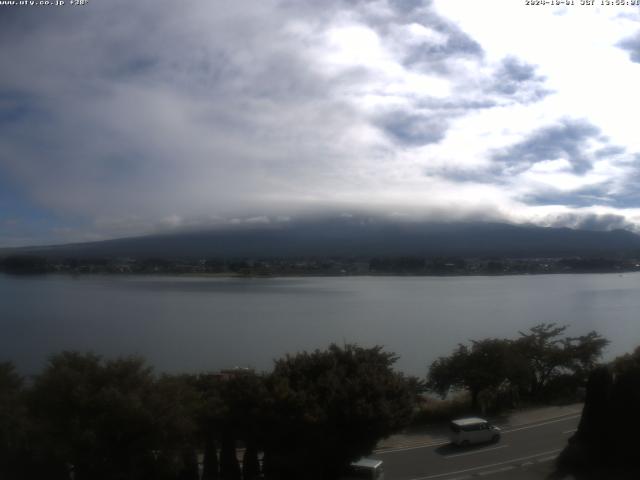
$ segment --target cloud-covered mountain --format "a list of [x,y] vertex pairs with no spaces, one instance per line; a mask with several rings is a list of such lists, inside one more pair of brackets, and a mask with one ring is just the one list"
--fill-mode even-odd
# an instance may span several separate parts
[[76,8],[16,8],[0,5],[0,43],[12,46],[0,50],[0,247],[97,240],[154,233],[170,227],[200,226],[223,219],[254,215],[285,215],[369,210],[384,214],[438,211],[453,219],[490,211],[503,222],[574,226],[594,217],[614,219],[624,227],[640,230],[640,142],[633,115],[640,108],[639,15],[635,5],[607,9],[559,6],[531,10],[508,0],[262,0],[255,2],[194,2],[187,8],[177,8],[171,0],[110,0]]
[[244,257],[259,258],[282,257],[354,257],[367,258],[379,256],[467,256],[552,257],[582,255],[600,255],[607,256],[640,252],[640,236],[624,230],[604,231],[580,230],[479,222],[467,223],[400,222],[377,218],[363,217],[334,218],[238,225],[203,231],[195,231],[58,246],[10,250],[4,252],[25,252],[53,257],[81,257],[190,258],[233,258]]

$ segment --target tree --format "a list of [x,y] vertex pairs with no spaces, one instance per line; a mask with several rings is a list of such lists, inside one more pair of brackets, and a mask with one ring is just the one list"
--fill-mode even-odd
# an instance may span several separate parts
[[231,431],[227,430],[223,435],[221,447],[220,462],[220,476],[221,480],[241,480],[241,471],[236,452],[236,441]]
[[560,455],[557,464],[556,478],[564,478],[570,473],[574,478],[582,480],[598,478],[632,479],[640,478],[640,463],[637,458],[637,433],[640,428],[640,413],[637,408],[640,401],[640,346],[632,353],[617,358],[608,366],[595,367],[591,372],[588,379],[585,403],[581,419],[576,434],[569,439],[569,444]]
[[404,427],[411,418],[415,403],[415,394],[406,378],[391,369],[397,358],[393,353],[383,352],[382,347],[364,348],[350,344],[340,347],[334,344],[324,351],[304,352],[277,360],[268,384],[270,396],[268,436],[265,450],[266,476],[277,474],[277,478],[334,478],[352,461],[371,452],[379,440]]
[[624,355],[617,357],[612,363],[613,372],[617,375],[634,374],[640,370],[640,345],[632,353],[628,353]]
[[156,470],[163,470],[157,474],[172,478],[176,476],[180,479],[197,478],[197,460],[195,456],[195,451],[200,441],[197,434],[198,426],[198,413],[202,407],[202,399],[194,385],[194,376],[188,375],[170,375],[164,374],[154,381],[152,390],[146,406],[153,418],[153,429],[152,448],[156,458],[161,458],[160,463],[156,462]]
[[585,381],[589,373],[593,369],[601,355],[604,348],[609,342],[594,331],[590,332],[585,336],[561,338],[568,326],[558,326],[554,323],[541,323],[531,328],[527,333],[519,332],[521,337],[517,340],[515,345],[518,353],[526,360],[528,371],[528,392],[531,397],[539,397],[544,391],[551,379],[563,373],[569,373]]
[[191,469],[189,456],[185,452],[194,446],[191,436],[194,428],[190,410],[194,396],[183,378],[165,376],[157,380],[141,358],[131,357],[105,361],[96,355],[73,352],[64,352],[51,358],[47,367],[36,379],[30,393],[32,415],[40,430],[38,450],[46,454],[47,464],[58,470],[66,470],[72,465],[76,480],[163,478],[175,478],[176,473]]
[[221,416],[217,423],[222,434],[221,469],[221,479],[226,480],[236,480],[241,476],[238,462],[235,452],[235,441],[240,440],[245,444],[245,452],[242,473],[245,480],[249,480],[259,474],[258,457],[258,446],[263,444],[265,440],[265,418],[268,414],[268,393],[264,376],[256,374],[252,371],[238,371],[219,383],[220,397],[223,407],[220,412]]
[[26,407],[24,401],[24,391],[23,378],[17,373],[13,364],[9,362],[0,362],[0,478],[16,478],[24,467],[27,439],[29,425],[28,424]]
[[48,269],[47,260],[43,257],[31,255],[12,255],[5,258],[0,264],[0,269],[4,269],[6,272],[14,274],[34,274],[45,273]]
[[428,376],[428,387],[444,397],[453,388],[461,388],[468,389],[471,395],[473,409],[477,409],[479,405],[479,397],[481,392],[488,390],[494,391],[509,378],[512,373],[509,364],[511,342],[503,339],[487,339],[479,341],[472,341],[470,347],[460,344],[449,357],[441,357],[431,364]]
[[516,340],[500,339],[486,339],[478,341],[472,341],[470,346],[461,344],[448,356],[438,358],[430,367],[428,375],[428,387],[444,397],[452,389],[465,389],[470,392],[472,400],[472,408],[477,410],[479,406],[479,398],[483,392],[495,393],[502,387],[536,398],[549,393],[551,382],[555,382],[557,390],[570,390],[586,382],[589,373],[596,365],[608,341],[593,331],[578,337],[562,337],[567,327],[543,323],[533,327],[526,333],[520,332],[520,337]]
[[219,476],[216,442],[213,436],[205,433],[206,436],[204,444],[203,461],[203,465],[202,480],[218,480]]
[[[235,450],[237,441],[242,441],[245,447],[245,456],[246,460],[243,464],[242,474],[246,480],[252,475],[258,475],[257,458],[258,447],[264,436],[264,420],[268,393],[266,389],[264,376],[250,371],[236,371],[223,377],[210,375],[199,375],[196,379],[195,385],[202,399],[201,407],[198,415],[201,437],[205,446],[203,478],[211,480],[216,478],[229,479],[238,479],[241,473]],[[216,444],[220,445],[220,463],[217,458]]]

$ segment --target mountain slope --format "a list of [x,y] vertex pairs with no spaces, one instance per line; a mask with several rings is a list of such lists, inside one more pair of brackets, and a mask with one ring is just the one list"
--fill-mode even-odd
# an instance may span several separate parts
[[417,256],[471,256],[552,257],[582,255],[613,255],[640,252],[640,236],[624,230],[604,232],[491,223],[449,223],[399,222],[368,218],[331,218],[327,219],[302,220],[272,224],[246,225],[200,231],[195,231],[48,247],[39,247],[5,250],[4,255],[12,253],[27,253],[55,257],[134,257],[141,258],[158,257],[165,258],[250,257],[257,258],[280,257],[332,257]]

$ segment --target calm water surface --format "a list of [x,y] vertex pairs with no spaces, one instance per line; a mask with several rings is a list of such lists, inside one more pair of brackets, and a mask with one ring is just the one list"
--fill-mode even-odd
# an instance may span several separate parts
[[207,370],[237,366],[251,366],[263,371],[270,368],[274,358],[301,350],[326,347],[331,342],[356,342],[364,346],[382,345],[401,356],[396,367],[410,374],[425,375],[428,364],[438,356],[449,353],[459,342],[487,337],[515,337],[519,331],[544,321],[570,324],[570,334],[577,335],[596,330],[611,340],[607,358],[632,350],[640,341],[640,273],[620,275],[610,274],[479,277],[344,277],[256,279],[126,276],[68,276],[60,275],[25,277],[0,275],[0,360],[13,360],[24,374],[40,371],[48,355],[65,349],[90,350],[108,356],[142,354],[157,370],[173,372]]

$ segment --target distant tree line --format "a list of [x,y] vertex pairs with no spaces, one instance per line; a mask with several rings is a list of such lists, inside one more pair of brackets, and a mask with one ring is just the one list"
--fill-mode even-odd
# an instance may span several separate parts
[[0,258],[0,271],[15,274],[35,274],[53,272],[84,273],[190,274],[216,274],[246,276],[285,275],[359,275],[363,274],[386,275],[502,275],[560,273],[593,273],[638,271],[640,267],[636,259],[626,258],[575,257],[571,258],[516,258],[486,257],[474,258],[442,257],[398,256],[366,258],[362,257],[210,258],[206,259],[184,258],[180,259],[158,258],[101,258],[91,257],[49,258],[28,254],[17,254]]
[[379,440],[403,428],[410,420],[415,407],[418,382],[394,371],[392,367],[397,357],[379,347],[365,348],[354,345],[331,345],[328,349],[289,355],[276,361],[272,372],[260,374],[242,370],[223,375],[155,375],[143,359],[135,357],[107,360],[90,353],[64,352],[51,357],[43,372],[28,381],[21,377],[11,363],[0,363],[0,477],[4,480],[40,479],[57,480],[196,480],[201,476],[204,480],[301,479],[335,479],[350,462],[371,452]]
[[51,269],[50,265],[46,258],[32,255],[12,255],[5,258],[0,261],[0,269],[10,273],[25,273],[30,274],[45,273]]
[[449,356],[440,357],[430,365],[428,376],[428,388],[444,396],[455,390],[465,390],[470,393],[472,410],[497,408],[516,405],[523,401],[534,402],[548,401],[555,398],[574,396],[579,389],[585,386],[589,374],[596,367],[604,349],[609,342],[594,331],[578,337],[564,337],[567,326],[559,326],[553,323],[542,323],[531,328],[515,339],[501,339],[491,338],[471,341],[470,345],[459,344]]

